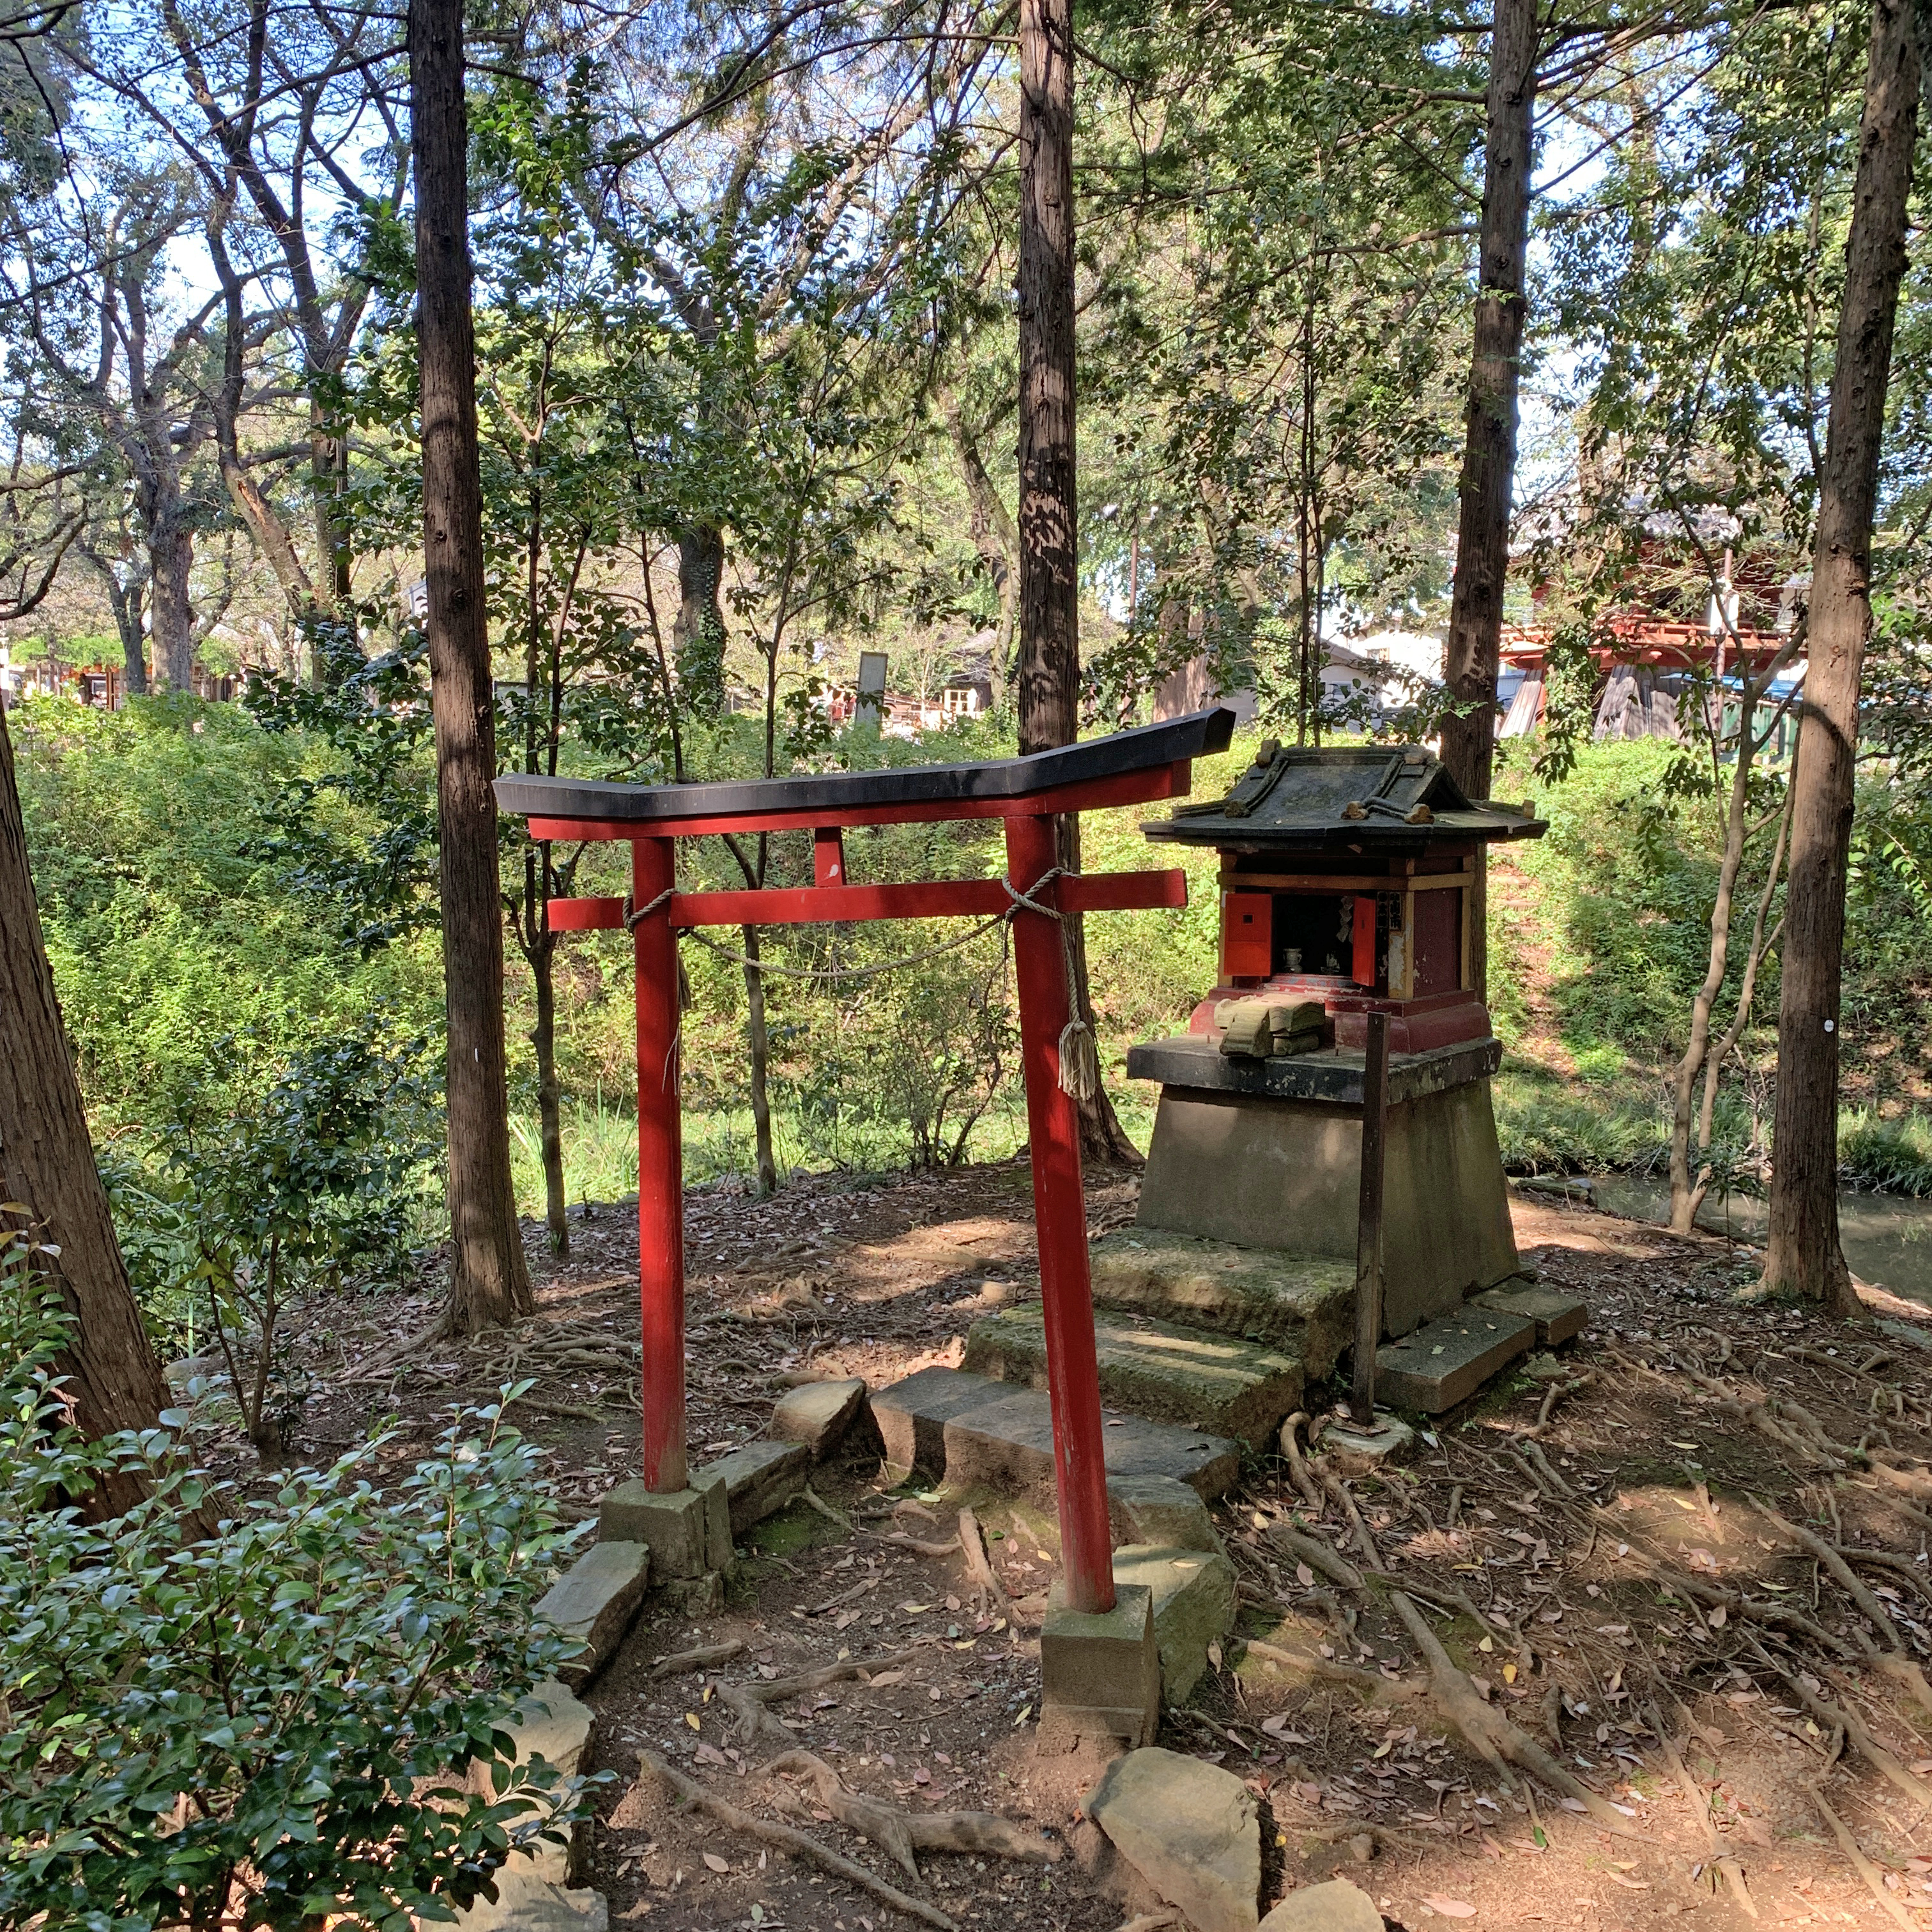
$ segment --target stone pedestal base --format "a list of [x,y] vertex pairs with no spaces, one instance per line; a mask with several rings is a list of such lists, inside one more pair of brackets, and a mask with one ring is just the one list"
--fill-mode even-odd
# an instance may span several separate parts
[[1153,1591],[1145,1585],[1117,1585],[1115,1607],[1105,1614],[1078,1613],[1066,1607],[1060,1582],[1052,1589],[1042,1636],[1042,1720],[1088,1736],[1112,1735],[1138,1747],[1150,1743],[1158,1729],[1161,1688],[1161,1667],[1154,1622]]
[[637,1543],[648,1545],[653,1580],[700,1576],[709,1571],[729,1572],[734,1557],[727,1484],[720,1479],[674,1492],[654,1493],[636,1479],[617,1486],[605,1496],[599,1510],[598,1541]]
[[[1337,1053],[1238,1064],[1191,1040],[1135,1048],[1129,1071],[1164,1083],[1138,1209],[1140,1225],[1238,1245],[1354,1262],[1356,1253],[1361,1130],[1360,1058]],[[1519,1270],[1488,1082],[1494,1042],[1433,1054],[1405,1057],[1392,1063],[1386,1156],[1383,1244],[1384,1333],[1399,1336]]]

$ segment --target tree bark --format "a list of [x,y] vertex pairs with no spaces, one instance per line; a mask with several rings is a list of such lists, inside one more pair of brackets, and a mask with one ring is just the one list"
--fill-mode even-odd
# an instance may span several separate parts
[[[1495,0],[1476,301],[1459,502],[1458,542],[1444,676],[1461,714],[1446,716],[1442,730],[1442,758],[1455,781],[1472,799],[1486,799],[1491,792],[1499,646],[1506,586],[1517,428],[1538,41],[1535,0]],[[1486,998],[1486,859],[1480,860],[1468,911],[1472,979],[1479,997]]]
[[541,1158],[544,1183],[546,1222],[553,1254],[562,1259],[570,1254],[561,1124],[561,1084],[556,1065],[555,1024],[555,936],[545,931],[529,956],[535,992],[536,1016],[531,1036],[537,1062]]
[[742,970],[748,995],[747,1034],[749,1055],[748,1089],[754,1132],[754,1157],[758,1193],[764,1198],[776,1193],[778,1183],[769,1091],[770,1035],[761,959],[760,928],[748,924],[741,928],[746,962]]
[[[57,1288],[74,1321],[74,1342],[56,1365],[74,1402],[75,1426],[93,1439],[121,1430],[154,1428],[166,1402],[165,1382],[134,1300],[98,1171],[81,1092],[71,1064],[34,898],[11,746],[3,713],[0,715],[0,1198],[26,1210],[0,1209],[0,1228],[32,1227],[43,1244],[35,1262]],[[119,1514],[146,1493],[138,1478],[115,1476],[81,1500],[81,1508],[96,1520]]]
[[1794,769],[1790,878],[1783,957],[1766,1288],[1814,1300],[1844,1316],[1860,1309],[1840,1243],[1837,1202],[1838,1042],[1846,867],[1853,812],[1860,682],[1870,616],[1870,560],[1892,348],[1906,244],[1922,56],[1912,0],[1880,0],[1875,4],[1814,543],[1802,731]]
[[726,632],[721,602],[725,542],[721,529],[695,525],[680,531],[678,536],[680,605],[673,626],[673,647],[682,691],[687,704],[700,715],[715,715],[722,710],[725,700],[724,659]]
[[[1018,649],[1017,692],[1019,748],[1022,754],[1070,743],[1078,736],[1079,694],[1075,393],[1074,218],[1072,172],[1072,0],[1021,0],[1022,89],[1019,134],[1022,161],[1018,282],[1019,358]],[[1137,1160],[1103,1089],[1080,1103],[1082,1156],[1105,1160]],[[1069,939],[1075,1000],[1081,1018],[1093,1025],[1082,922],[1072,918]],[[1062,820],[1057,833],[1060,865],[1073,871],[1080,863],[1078,821]]]
[[159,680],[166,687],[183,692],[192,691],[194,638],[190,586],[193,559],[192,531],[171,515],[164,518],[155,532],[151,548],[152,571],[151,608],[154,669]]
[[447,1015],[448,1190],[452,1244],[448,1331],[468,1335],[534,1312],[516,1213],[509,1151],[496,824],[493,681],[485,604],[466,195],[466,126],[460,0],[410,0],[407,25],[416,190],[427,625],[437,766],[442,923]]

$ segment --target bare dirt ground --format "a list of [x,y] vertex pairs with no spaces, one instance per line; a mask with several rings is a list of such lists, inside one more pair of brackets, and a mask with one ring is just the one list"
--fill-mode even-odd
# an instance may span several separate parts
[[[1492,1385],[1389,1479],[1298,1484],[1277,1456],[1255,1461],[1216,1514],[1241,1579],[1243,1628],[1160,1740],[1237,1773],[1261,1801],[1268,1898],[1338,1870],[1368,1890],[1394,1925],[1585,1926],[1927,1924],[1932,1894],[1932,1694],[1918,1666],[1932,1652],[1930,1328],[1887,1297],[1855,1330],[1739,1298],[1756,1272],[1748,1252],[1522,1198],[1514,1208],[1525,1262],[1591,1299],[1592,1326],[1578,1343]],[[1103,1932],[1158,1902],[1121,1885],[1078,1806],[1096,1766],[1041,1745],[1036,1618],[1057,1553],[1050,1514],[988,1504],[980,1511],[1012,1615],[977,1598],[952,1538],[958,1499],[880,1489],[876,1444],[856,1432],[804,1502],[760,1527],[718,1616],[698,1624],[648,1607],[620,1656],[590,1690],[608,1788],[586,1873],[622,1923],[866,1932],[914,1922],[878,1898],[675,1802],[640,1763],[647,1749],[745,1814],[802,1829],[954,1924]],[[836,1372],[880,1384],[958,1353],[976,1307],[1024,1289],[1032,1267],[1029,1174],[1012,1163],[904,1180],[802,1180],[764,1204],[721,1190],[689,1205],[691,1442],[699,1457],[754,1437],[788,1379]],[[382,1357],[434,1312],[393,1301],[303,1339],[318,1378],[298,1450],[316,1454],[396,1414],[412,1456],[457,1401],[482,1402],[512,1376],[535,1376],[522,1426],[552,1447],[566,1502],[584,1514],[634,1460],[634,1228],[622,1209],[572,1222],[573,1256],[555,1266],[531,1237],[541,1312],[516,1333]],[[762,1774],[772,1747],[746,1738],[722,1694],[844,1661],[862,1670],[770,1706],[789,1734],[853,1790],[908,1811],[985,1808],[1015,1821],[1055,1862],[926,1852],[915,1877],[832,1816],[811,1778]],[[1096,1230],[1132,1215],[1132,1177],[1090,1185]],[[653,1674],[657,1660],[724,1643],[741,1646],[710,1667]],[[1341,1390],[1310,1390],[1316,1428]]]

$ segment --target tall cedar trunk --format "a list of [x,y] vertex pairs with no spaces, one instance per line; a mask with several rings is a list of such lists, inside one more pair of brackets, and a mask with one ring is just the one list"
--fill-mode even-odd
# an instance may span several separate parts
[[1783,958],[1766,1287],[1814,1300],[1844,1316],[1859,1310],[1840,1244],[1837,1204],[1838,1033],[1846,866],[1852,824],[1861,674],[1870,616],[1870,554],[1894,320],[1906,259],[1905,242],[1922,58],[1911,0],[1878,0],[1875,4],[1814,546],[1802,728],[1795,765],[1790,866]]
[[151,605],[155,674],[166,687],[182,692],[192,690],[194,642],[190,583],[193,557],[193,532],[171,517],[158,528],[151,550],[152,572]]
[[[1452,696],[1467,715],[1448,716],[1442,730],[1442,756],[1452,776],[1472,799],[1487,799],[1492,786],[1496,688],[1505,590],[1517,430],[1538,39],[1535,0],[1495,0],[1479,253],[1479,290],[1474,310],[1465,451],[1460,478],[1458,541],[1444,674]],[[1472,922],[1468,950],[1473,984],[1480,997],[1486,998],[1486,857],[1480,860],[1468,911]]]
[[[57,1364],[75,1404],[76,1426],[95,1439],[118,1430],[153,1428],[167,1398],[162,1374],[134,1301],[95,1162],[82,1100],[69,1055],[34,899],[10,738],[0,711],[0,1199],[22,1206],[45,1247],[39,1259],[74,1319],[74,1344]],[[113,1477],[82,1502],[95,1517],[119,1514],[146,1492],[136,1478]],[[0,1226],[20,1226],[21,1216],[0,1213]]]
[[747,1034],[750,1058],[748,1084],[754,1132],[754,1156],[758,1192],[762,1197],[776,1193],[778,1184],[769,1090],[770,1035],[762,970],[760,928],[748,925],[741,928],[746,962],[743,970],[748,996]]
[[[1068,744],[1078,736],[1079,666],[1078,642],[1075,387],[1074,234],[1072,174],[1072,0],[1021,0],[1022,92],[1019,133],[1022,163],[1018,284],[1020,391],[1019,427],[1018,742],[1023,754]],[[1132,1161],[1138,1158],[1102,1089],[1080,1103],[1082,1153],[1090,1159]],[[1080,1017],[1093,1024],[1082,922],[1070,920],[1070,961]],[[1060,865],[1072,871],[1080,864],[1078,822],[1064,820],[1057,831]]]
[[416,244],[428,631],[437,764],[442,926],[447,1011],[448,1190],[452,1244],[448,1331],[467,1335],[534,1312],[517,1219],[509,1154],[496,829],[493,686],[485,605],[466,196],[466,136],[460,0],[410,0],[407,28],[416,182]]
[[561,1084],[556,1064],[555,1023],[555,937],[546,930],[528,955],[535,991],[536,1017],[531,1036],[537,1066],[541,1157],[544,1182],[547,1226],[553,1253],[561,1258],[569,1256],[569,1240],[561,1130]]

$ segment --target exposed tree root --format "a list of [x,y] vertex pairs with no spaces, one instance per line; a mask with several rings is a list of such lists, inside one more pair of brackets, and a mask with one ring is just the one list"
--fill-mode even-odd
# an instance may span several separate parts
[[1815,1785],[1808,1787],[1814,1803],[1846,1854],[1877,1902],[1899,1925],[1912,1932],[1917,1924],[1884,1887],[1881,1874],[1859,1847],[1855,1838],[1824,1798],[1820,1790]]
[[1060,1856],[1058,1848],[998,1815],[986,1812],[910,1813],[845,1786],[832,1766],[810,1752],[794,1748],[762,1768],[764,1774],[797,1774],[811,1778],[821,1802],[839,1822],[885,1850],[913,1877],[920,1876],[914,1853],[919,1850],[998,1856],[1028,1862],[1052,1863]]
[[1391,1678],[1381,1674],[1255,1639],[1245,1639],[1249,1654],[1286,1668],[1304,1672],[1317,1678],[1345,1684],[1367,1693],[1384,1692],[1408,1696],[1429,1695],[1428,1684],[1412,1678]]
[[1309,1419],[1305,1412],[1298,1411],[1288,1417],[1281,1426],[1279,1440],[1289,1463],[1292,1478],[1298,1491],[1318,1518],[1324,1508],[1323,1498],[1309,1471],[1296,1437],[1297,1427],[1306,1426]]
[[902,1667],[916,1658],[916,1650],[906,1650],[881,1658],[844,1660],[766,1682],[718,1686],[716,1695],[739,1720],[738,1740],[744,1750],[787,1750],[797,1747],[796,1736],[772,1715],[767,1706],[820,1689],[836,1682],[875,1677],[887,1670]]
[[959,1932],[956,1922],[936,1908],[899,1891],[867,1870],[795,1828],[752,1816],[713,1795],[647,1748],[640,1753],[642,1767],[684,1802],[698,1807],[723,1826],[809,1862],[866,1892],[884,1904],[946,1932]]
[[1507,1768],[1512,1765],[1538,1778],[1551,1789],[1580,1803],[1600,1828],[1624,1836],[1640,1836],[1620,1812],[1575,1778],[1502,1712],[1483,1701],[1469,1678],[1451,1660],[1422,1614],[1404,1591],[1391,1592],[1390,1600],[1422,1653],[1430,1673],[1430,1692],[1438,1712],[1499,1776],[1508,1789],[1516,1788]]
[[1363,1588],[1363,1577],[1355,1566],[1324,1542],[1296,1529],[1277,1518],[1265,1532],[1267,1540],[1285,1552],[1307,1565],[1310,1569],[1348,1589],[1358,1592]]
[[1805,1684],[1802,1675],[1779,1664],[1752,1638],[1748,1640],[1761,1660],[1788,1684],[1794,1695],[1816,1720],[1840,1730],[1851,1747],[1924,1812],[1932,1815],[1932,1788],[1912,1772],[1894,1755],[1876,1739],[1852,1710],[1838,1707]]
[[974,1511],[968,1507],[958,1511],[958,1545],[964,1554],[968,1570],[983,1606],[992,1606],[1012,1622],[1012,1606],[994,1570],[984,1546],[980,1526]]
[[746,1648],[746,1641],[742,1639],[733,1639],[718,1644],[699,1647],[664,1657],[652,1666],[646,1681],[654,1682],[702,1670],[732,1660]]

